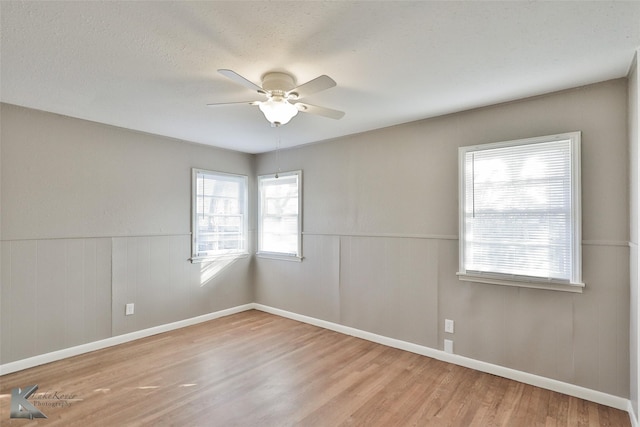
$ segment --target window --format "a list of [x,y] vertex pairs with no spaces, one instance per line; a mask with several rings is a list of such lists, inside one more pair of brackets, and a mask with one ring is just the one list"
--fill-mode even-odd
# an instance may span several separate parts
[[301,260],[301,197],[302,171],[291,172],[258,176],[259,197],[258,254],[263,255],[272,255],[280,257],[290,257],[297,260]]
[[192,169],[192,262],[207,258],[247,253],[247,177],[197,169]]
[[584,286],[581,279],[580,132],[459,148],[460,220],[460,270],[459,275],[462,280],[580,292]]

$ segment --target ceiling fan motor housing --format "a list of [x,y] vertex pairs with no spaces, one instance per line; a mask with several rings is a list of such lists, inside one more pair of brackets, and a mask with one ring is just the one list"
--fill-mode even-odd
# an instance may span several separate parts
[[262,87],[264,90],[273,94],[280,94],[279,91],[283,94],[295,88],[295,82],[294,78],[290,75],[285,73],[277,72],[272,72],[264,75],[262,81]]

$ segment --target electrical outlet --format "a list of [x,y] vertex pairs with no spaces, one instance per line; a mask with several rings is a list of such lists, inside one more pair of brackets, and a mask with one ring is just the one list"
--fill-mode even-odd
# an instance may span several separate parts
[[133,315],[134,313],[134,303],[127,303],[125,307],[125,315]]
[[448,339],[445,339],[444,342],[444,351],[447,353],[453,354],[453,341]]
[[454,321],[450,319],[445,319],[445,332],[453,334],[454,332]]

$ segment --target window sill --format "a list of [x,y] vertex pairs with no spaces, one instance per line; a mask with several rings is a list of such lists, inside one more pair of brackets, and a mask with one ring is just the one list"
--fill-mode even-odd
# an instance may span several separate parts
[[245,252],[243,253],[237,253],[220,255],[210,256],[195,257],[189,258],[189,262],[194,263],[213,262],[221,260],[226,260],[243,258],[247,258],[250,254]]
[[465,281],[490,284],[505,286],[517,287],[567,292],[578,293],[582,293],[585,286],[585,283],[572,283],[548,280],[549,281],[541,280],[522,280],[514,279],[510,280],[505,278],[497,277],[493,276],[476,274],[462,273],[457,273],[458,277],[461,281]]
[[283,254],[268,252],[257,252],[256,255],[257,257],[267,259],[272,259],[288,261],[297,262],[301,262],[305,258],[295,255],[291,255]]

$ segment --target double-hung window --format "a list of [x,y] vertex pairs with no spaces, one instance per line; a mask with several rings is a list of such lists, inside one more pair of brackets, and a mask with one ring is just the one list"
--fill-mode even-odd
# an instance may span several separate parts
[[271,256],[288,259],[300,260],[302,256],[301,252],[302,208],[302,171],[297,171],[266,175],[258,176],[259,203],[258,228],[258,254],[264,256]]
[[462,280],[580,292],[584,286],[581,274],[580,132],[459,148],[460,215],[459,220],[459,275]]
[[192,169],[192,261],[196,261],[223,256],[235,256],[247,254],[247,194],[248,180],[247,176],[222,173],[198,169]]

